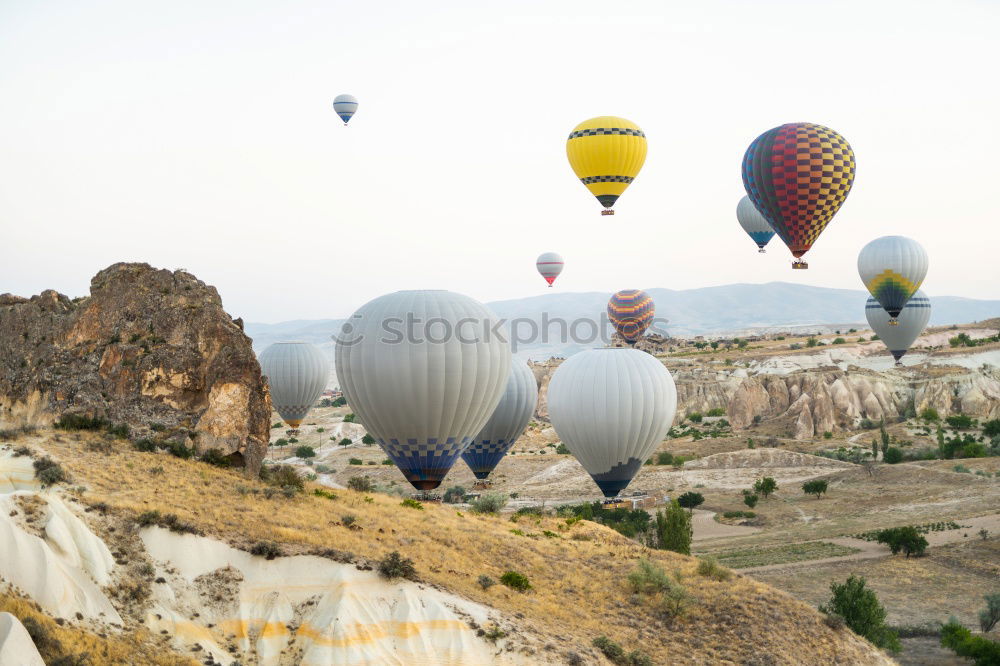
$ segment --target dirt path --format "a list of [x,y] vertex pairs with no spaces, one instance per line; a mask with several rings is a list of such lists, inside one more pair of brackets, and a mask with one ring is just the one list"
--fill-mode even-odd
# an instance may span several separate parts
[[715,512],[700,510],[695,510],[692,522],[693,534],[693,541],[696,542],[708,539],[722,537],[742,536],[759,532],[760,528],[723,524],[714,520]]
[[[891,555],[888,547],[880,544],[850,537],[841,537],[822,540],[846,547],[857,548],[859,552],[843,556],[768,565],[740,569],[740,573],[750,573],[792,568],[807,565],[811,566],[829,563],[870,559]],[[929,533],[924,535],[930,547],[954,543],[978,537],[979,530],[986,529],[992,534],[1000,533],[1000,514],[991,515],[955,521],[963,528]]]

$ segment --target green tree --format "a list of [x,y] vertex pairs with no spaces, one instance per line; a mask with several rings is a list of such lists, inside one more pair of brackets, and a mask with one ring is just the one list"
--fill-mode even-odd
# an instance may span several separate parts
[[981,636],[973,636],[969,630],[958,623],[957,619],[953,618],[941,628],[941,645],[952,650],[959,656],[971,658],[976,666],[994,666],[1000,663],[1000,643]]
[[1000,593],[996,593],[983,596],[987,604],[986,609],[980,612],[979,617],[980,626],[983,633],[987,633],[991,631],[996,624],[1000,621]]
[[873,439],[871,442],[871,452],[873,460],[877,460],[878,456],[879,448],[877,440]]
[[983,434],[987,437],[995,437],[1000,435],[1000,419],[992,419],[983,423]]
[[920,412],[920,418],[925,421],[936,422],[940,420],[940,416],[936,409],[931,407],[927,407]]
[[749,490],[743,490],[743,501],[749,508],[753,509],[757,504],[759,500],[759,496],[751,491]]
[[816,347],[818,344],[818,340],[814,337],[809,337],[806,341],[806,346],[812,348],[812,347]]
[[355,420],[355,414],[353,413],[347,413],[343,418],[343,422],[354,422]]
[[656,517],[656,534],[659,548],[689,555],[692,538],[692,531],[691,518],[688,512],[683,509],[677,500],[673,500],[665,511],[658,511]]
[[889,447],[883,454],[883,461],[889,464],[897,464],[903,460],[903,454],[902,450],[896,447]]
[[888,545],[893,555],[902,551],[907,558],[913,555],[922,556],[928,545],[927,540],[912,525],[881,530],[876,535],[876,542]]
[[830,587],[832,595],[828,603],[819,607],[820,611],[826,614],[840,616],[852,631],[868,640],[875,645],[895,652],[900,650],[899,635],[885,624],[887,612],[880,603],[875,593],[866,587],[866,579],[852,575],[843,583],[832,582]]
[[370,434],[366,433],[362,438],[362,443],[366,445],[366,446],[370,446],[374,444],[375,440]]
[[346,447],[352,444],[352,440],[349,438],[345,437],[340,440],[338,444],[342,447]]
[[306,458],[311,458],[316,456],[315,450],[309,446],[303,445],[295,448],[295,453],[296,457],[305,459]]
[[754,487],[754,491],[766,499],[778,489],[778,485],[774,478],[770,477],[765,477],[755,481]]
[[702,494],[692,491],[688,491],[679,496],[677,500],[680,506],[687,509],[691,512],[695,508],[699,506],[704,502],[704,498]]
[[821,496],[821,495],[827,492],[828,488],[828,481],[821,479],[808,481],[802,484],[803,493],[815,495],[818,500]]
[[880,427],[880,448],[884,460],[887,449],[888,450],[890,443],[890,437],[887,432],[883,423]]

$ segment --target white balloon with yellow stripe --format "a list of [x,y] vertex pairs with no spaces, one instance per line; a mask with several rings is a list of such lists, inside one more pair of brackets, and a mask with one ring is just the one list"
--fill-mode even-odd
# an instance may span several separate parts
[[634,123],[623,118],[612,116],[599,116],[585,121],[576,126],[569,136],[567,142],[567,156],[575,174],[604,207],[603,215],[614,215],[612,208],[617,200],[638,174],[644,163],[647,151],[647,144],[644,132]]

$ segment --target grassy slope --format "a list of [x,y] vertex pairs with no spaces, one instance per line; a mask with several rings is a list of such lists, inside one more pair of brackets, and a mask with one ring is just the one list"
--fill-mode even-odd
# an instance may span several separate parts
[[[429,505],[422,511],[401,507],[397,498],[338,490],[336,501],[309,495],[270,499],[238,492],[238,487],[263,488],[262,484],[244,481],[236,472],[158,454],[136,452],[124,441],[115,442],[110,454],[88,449],[84,443],[95,435],[41,432],[23,442],[57,457],[74,477],[73,485],[85,486],[85,503],[106,502],[114,513],[134,515],[152,509],[169,512],[230,543],[244,547],[261,540],[279,541],[287,554],[332,547],[374,560],[395,549],[414,560],[422,580],[515,616],[554,643],[558,652],[587,651],[593,638],[604,633],[630,648],[639,647],[658,663],[742,663],[765,652],[781,663],[876,663],[881,655],[848,632],[830,630],[812,608],[749,578],[738,576],[723,584],[697,575],[695,559],[671,553],[651,551],[587,521],[560,532],[558,520],[525,518],[515,527],[506,517],[460,515],[452,507]],[[674,621],[660,619],[647,606],[634,603],[623,579],[640,557],[650,558],[670,571],[679,570],[694,601],[685,617]],[[497,585],[485,591],[475,582],[482,573],[497,579],[509,568],[528,575],[535,590],[525,595]],[[339,523],[343,514],[354,514],[362,530],[347,529]],[[510,530],[516,527],[539,537],[515,536]],[[561,539],[539,536],[545,529],[562,534]]]

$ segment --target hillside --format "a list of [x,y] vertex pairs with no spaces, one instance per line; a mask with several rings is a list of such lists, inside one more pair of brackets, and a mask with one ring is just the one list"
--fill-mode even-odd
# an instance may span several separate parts
[[[739,284],[684,290],[653,288],[647,290],[656,302],[656,316],[668,321],[661,329],[675,336],[706,335],[809,327],[830,332],[839,327],[847,328],[865,322],[863,306],[869,294],[860,290],[833,289],[780,282],[763,284]],[[519,299],[491,302],[487,304],[498,316],[509,321],[520,319],[532,322],[541,330],[543,313],[550,322],[556,318],[571,322],[578,320],[596,321],[605,310],[609,294],[600,292],[564,293],[555,289],[552,293]],[[343,323],[342,319],[298,320],[273,324],[247,323],[246,330],[258,352],[274,342],[292,339],[310,342],[332,348],[331,339]],[[948,296],[934,296],[931,323],[936,326],[979,321],[1000,315],[1000,300],[979,300]],[[557,338],[558,326],[551,325],[549,341],[535,340],[519,345],[518,351],[521,358],[543,359],[552,356],[565,356],[580,350],[604,344],[593,340],[564,341]],[[522,338],[530,334],[531,324],[521,324]],[[581,337],[585,337],[591,327],[580,324]]]
[[[223,652],[251,663],[295,664],[305,651],[322,649],[333,664],[339,655],[354,654],[352,663],[396,663],[357,657],[367,644],[374,655],[404,625],[408,582],[390,584],[365,571],[392,550],[413,559],[424,600],[407,612],[418,619],[410,628],[441,653],[432,658],[424,649],[424,663],[486,663],[454,655],[487,655],[490,663],[606,664],[591,643],[600,634],[647,653],[655,663],[753,663],[766,653],[777,663],[889,663],[882,655],[848,631],[828,628],[814,609],[743,575],[722,583],[697,574],[694,558],[648,549],[588,520],[573,525],[552,517],[523,516],[515,525],[509,516],[476,515],[429,503],[420,510],[402,506],[398,497],[337,489],[332,497],[279,493],[265,484],[240,478],[236,472],[166,455],[138,452],[127,442],[96,434],[41,431],[20,436],[0,453],[7,472],[8,493],[18,489],[20,503],[35,495],[43,502],[28,524],[13,516],[1,524],[31,543],[60,543],[44,526],[57,514],[73,529],[75,542],[84,544],[83,531],[91,531],[109,544],[109,600],[133,639],[136,658],[155,644],[215,664]],[[684,614],[671,619],[630,593],[623,579],[642,557],[679,576],[690,598]],[[272,596],[258,597],[250,581],[259,580],[268,560],[244,554],[262,542],[273,542],[281,554],[273,564],[288,560],[284,576],[304,573],[334,586],[301,596],[271,580]],[[72,477],[72,486],[42,492],[11,456],[15,445],[59,460]],[[117,641],[120,632],[83,604],[78,620],[64,617],[61,631],[74,630],[72,642],[98,641],[97,632]],[[519,593],[498,584],[485,589],[476,581],[485,574],[496,580],[510,568],[528,576],[533,590]],[[396,599],[394,616],[383,619],[365,604],[366,594]],[[320,608],[342,617],[332,635],[310,625]],[[442,614],[465,618],[462,623],[427,614],[427,603],[437,593]],[[0,609],[25,609],[10,589],[0,599]],[[32,561],[5,558],[3,576],[9,580],[12,567],[33,567]],[[331,604],[329,595],[347,583],[350,593],[337,593],[345,605]],[[143,513],[143,524],[160,522],[186,534],[136,523]],[[339,568],[323,575],[325,561]],[[475,634],[485,621],[488,637]]]

